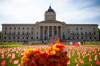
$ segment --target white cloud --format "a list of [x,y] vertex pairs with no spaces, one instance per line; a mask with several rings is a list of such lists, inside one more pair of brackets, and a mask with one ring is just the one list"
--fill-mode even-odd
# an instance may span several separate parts
[[[57,15],[57,20],[65,21],[67,23],[76,23],[74,22],[80,23],[83,19],[83,21],[88,18],[97,17],[95,16],[100,16],[100,12],[99,14],[100,10],[99,7],[97,8],[98,7],[94,8],[96,7],[92,8],[82,8],[82,7],[90,5],[90,4],[94,2],[92,1],[90,2],[85,0],[81,0],[77,2],[73,2],[76,0],[48,0],[50,1],[46,0],[0,0],[0,16],[5,18],[0,18],[0,24],[5,23],[36,23],[34,22],[44,20],[44,13],[48,8],[51,2],[51,4],[52,8],[56,11]],[[91,23],[90,21],[89,23]]]

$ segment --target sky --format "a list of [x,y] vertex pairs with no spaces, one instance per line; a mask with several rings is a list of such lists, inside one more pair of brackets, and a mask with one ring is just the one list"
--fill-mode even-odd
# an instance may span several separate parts
[[100,29],[100,0],[0,0],[0,32],[2,30],[2,26],[1,25],[4,24],[33,24],[37,22],[38,21],[43,21],[44,19],[44,14],[45,12],[49,7],[51,3],[51,7],[55,10],[56,14],[57,17],[55,18],[59,21],[65,22],[67,24],[98,24]]

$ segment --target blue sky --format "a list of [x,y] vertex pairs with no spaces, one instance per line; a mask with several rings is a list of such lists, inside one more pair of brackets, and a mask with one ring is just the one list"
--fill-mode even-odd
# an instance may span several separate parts
[[[63,21],[67,24],[96,24],[100,25],[100,0],[0,0],[0,31],[2,27],[1,28],[1,24],[12,24],[10,23],[15,24],[24,24],[22,23],[29,24],[27,23],[32,24],[38,22],[36,21],[40,21],[44,20],[44,15],[45,11],[49,8],[50,2],[52,7],[56,12],[57,18],[57,20],[62,21]],[[99,27],[100,29],[100,26]]]

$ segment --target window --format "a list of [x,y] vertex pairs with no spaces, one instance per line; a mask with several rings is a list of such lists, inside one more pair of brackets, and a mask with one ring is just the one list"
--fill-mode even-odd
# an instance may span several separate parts
[[33,39],[33,37],[30,38]]
[[91,35],[91,32],[89,32],[89,35]]
[[6,31],[5,34],[7,34]]
[[77,38],[78,39],[79,39],[78,35]]
[[15,37],[12,38],[15,39]]
[[70,37],[68,37],[68,40],[70,40]]
[[83,30],[82,26],[80,29]]
[[6,39],[6,37],[3,38]]
[[37,38],[38,40],[38,37]]
[[29,37],[25,38],[28,39],[28,38]]
[[54,31],[54,35],[57,35],[57,31]]
[[87,39],[87,37],[84,38]]
[[16,38],[19,39],[19,37]]
[[20,32],[18,32],[18,35],[20,35]]
[[92,39],[91,36],[90,39]]
[[24,37],[23,38],[24,40]]
[[73,38],[74,40],[74,37]]
[[87,32],[85,32],[85,35],[87,35]]
[[40,29],[43,29],[43,26],[40,26]]
[[79,35],[78,31],[77,34],[78,35]]
[[[45,35],[44,40],[46,40],[46,36]],[[38,38],[37,37],[37,39],[38,39]]]
[[96,34],[94,31],[94,36]]
[[24,26],[23,29],[24,31]]
[[15,35],[15,31],[13,34]]
[[33,30],[33,26],[31,29]]
[[16,27],[13,28],[16,29]]
[[83,35],[83,32],[81,32],[81,35]]
[[24,35],[24,32],[21,34]]
[[95,28],[92,29],[95,30]]
[[5,27],[5,30],[7,30],[7,27]]
[[10,26],[10,31],[12,29]]
[[11,39],[11,37],[8,38]]
[[93,38],[96,39],[96,37]]
[[83,37],[80,38],[83,39]]
[[29,34],[27,31],[27,36]]
[[11,32],[9,32],[9,35],[11,35]]
[[78,27],[76,27],[76,30],[78,30]]
[[29,27],[26,28],[29,29]]
[[[45,29],[44,33],[46,34],[47,32]],[[37,34],[38,36],[38,33]]]
[[30,33],[33,34],[33,32]]
[[20,26],[18,29],[20,30]]

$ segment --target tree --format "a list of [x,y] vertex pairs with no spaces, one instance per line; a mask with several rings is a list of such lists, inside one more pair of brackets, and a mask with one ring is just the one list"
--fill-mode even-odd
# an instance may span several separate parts
[[0,32],[0,44],[2,44],[2,32]]
[[100,28],[98,29],[99,33],[99,41],[100,39]]

